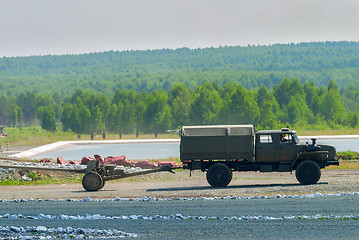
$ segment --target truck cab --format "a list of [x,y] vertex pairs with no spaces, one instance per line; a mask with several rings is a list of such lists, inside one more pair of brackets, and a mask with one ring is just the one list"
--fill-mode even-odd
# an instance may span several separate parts
[[275,130],[259,131],[256,133],[255,152],[255,161],[259,163],[278,162],[284,163],[293,161],[297,155],[297,151],[296,147],[299,142],[295,131],[287,129],[283,130]]
[[255,148],[255,162],[262,163],[272,163],[277,162],[281,164],[291,164],[291,170],[295,170],[299,162],[303,160],[314,160],[319,164],[321,168],[327,166],[327,162],[335,161],[336,151],[333,145],[319,145],[316,143],[316,139],[312,139],[312,144],[305,143],[301,143],[298,138],[295,130],[291,130],[287,128],[284,128],[280,130],[271,130],[259,131],[256,133]]

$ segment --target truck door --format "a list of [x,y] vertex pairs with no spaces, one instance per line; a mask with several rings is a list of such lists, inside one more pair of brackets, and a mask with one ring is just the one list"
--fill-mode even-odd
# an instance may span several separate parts
[[268,134],[260,134],[262,135],[257,135],[256,138],[255,154],[256,162],[262,163],[269,162],[274,162],[276,157],[275,154],[276,151],[274,151],[274,143],[272,137],[272,135]]
[[284,163],[285,162],[293,162],[293,161],[296,157],[295,140],[292,133],[283,133],[278,136],[279,142],[278,140],[277,157],[277,161]]

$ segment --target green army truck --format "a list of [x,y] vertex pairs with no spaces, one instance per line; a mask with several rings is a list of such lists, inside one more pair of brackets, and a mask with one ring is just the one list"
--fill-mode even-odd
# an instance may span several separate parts
[[180,158],[183,164],[183,169],[196,170],[200,170],[206,173],[206,177],[209,184],[214,187],[225,187],[230,183],[233,171],[285,172],[290,172],[295,171],[296,177],[299,182],[304,185],[317,183],[321,176],[321,169],[331,165],[339,165],[336,155],[336,150],[334,146],[329,145],[317,144],[314,138],[310,144],[300,142],[297,136],[296,131],[285,128],[278,130],[271,130],[259,131],[255,133],[253,125],[210,125],[206,126],[183,126],[180,132],[181,139],[180,148]]

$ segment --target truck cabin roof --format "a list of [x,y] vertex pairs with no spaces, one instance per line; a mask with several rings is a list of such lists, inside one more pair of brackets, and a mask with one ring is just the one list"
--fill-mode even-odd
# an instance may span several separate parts
[[262,130],[257,132],[256,134],[262,134],[260,135],[271,134],[286,134],[297,133],[295,132],[297,131],[286,128],[284,128],[280,130]]

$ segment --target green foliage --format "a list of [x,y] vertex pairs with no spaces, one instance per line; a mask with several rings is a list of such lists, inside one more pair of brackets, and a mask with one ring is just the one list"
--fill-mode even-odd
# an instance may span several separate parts
[[169,91],[168,96],[169,94],[169,105],[171,106],[172,122],[172,128],[175,129],[188,124],[189,122],[189,117],[191,98],[191,90],[187,88],[185,84],[181,83],[178,83],[173,86]]
[[218,122],[229,124],[256,124],[258,120],[259,114],[259,108],[254,95],[250,93],[244,88],[238,85],[232,84],[226,84],[223,89],[224,101],[223,107],[218,117],[219,121]]
[[0,182],[0,186],[4,186],[25,185],[30,185],[51,184],[59,184],[64,183],[68,184],[75,183],[80,183],[82,178],[82,174],[75,174],[75,176],[72,172],[71,175],[70,175],[66,173],[55,177],[44,174],[44,172],[40,171],[34,171],[28,173],[28,177],[32,179],[33,180],[27,181],[18,178],[4,179],[3,178]]
[[218,122],[218,114],[222,106],[222,100],[218,92],[211,83],[205,82],[202,86],[198,86],[194,89],[192,98],[192,102],[190,106],[190,122],[195,125],[204,124],[214,124]]
[[172,117],[170,109],[168,105],[168,96],[166,92],[162,90],[163,91],[156,91],[152,92],[147,100],[145,109],[144,110],[143,118],[144,122],[147,126],[145,130],[149,132],[154,133],[157,138],[157,133],[162,133],[169,129],[171,125],[171,121]]
[[40,125],[50,132],[56,128],[56,122],[61,122],[64,131],[71,131],[77,134],[96,134],[106,132],[119,134],[162,133],[169,129],[175,129],[187,124],[253,124],[259,129],[275,128],[290,125],[307,127],[311,126],[317,129],[359,127],[359,42],[324,42],[269,46],[225,47],[192,50],[185,48],[174,50],[168,50],[109,52],[78,55],[0,58],[0,125],[21,127],[31,125]]
[[122,126],[121,120],[122,114],[123,106],[120,102],[119,104],[121,105],[112,104],[112,105],[109,110],[107,117],[107,124],[106,126],[109,131],[115,133],[120,133]]
[[284,78],[293,79],[300,79],[301,83],[314,81],[319,86],[328,86],[330,80],[334,80],[341,87],[345,87],[351,84],[358,87],[359,71],[359,42],[314,42],[312,43],[288,44],[278,44],[270,46],[224,47],[200,49],[192,49],[184,48],[173,50],[168,49],[145,51],[128,51],[118,52],[112,51],[79,55],[43,56],[0,58],[0,95],[19,95],[25,92],[33,92],[47,94],[69,95],[79,88],[111,94],[116,88],[130,90],[150,92],[163,89],[167,92],[175,83],[184,83],[193,89],[196,85],[202,85],[205,81],[217,82],[220,87],[231,82],[241,85],[247,89],[255,89],[264,84],[268,89],[281,82]]
[[350,150],[346,151],[338,152],[337,155],[342,158],[358,157],[359,155],[359,153],[354,151],[348,151]]
[[38,109],[38,113],[41,124],[41,126],[44,130],[51,131],[53,131],[52,132],[56,130],[56,121],[55,112],[52,106],[48,106],[44,107],[39,107]]
[[[332,82],[327,88],[317,87],[312,82],[301,84],[298,79],[285,79],[270,91],[264,84],[258,89],[249,91],[239,84],[229,83],[221,87],[214,83],[206,82],[193,90],[183,84],[177,84],[170,88],[168,93],[162,90],[149,93],[144,91],[140,93],[130,90],[115,90],[111,101],[103,93],[95,93],[85,90],[76,90],[72,95],[65,98],[59,109],[62,126],[64,131],[71,131],[77,134],[90,134],[92,139],[95,134],[103,132],[115,133],[120,135],[127,134],[152,133],[156,135],[170,129],[175,129],[187,124],[201,125],[206,124],[253,124],[259,129],[267,129],[280,128],[287,125],[296,126],[303,128],[310,126],[314,129],[341,129],[349,127],[353,128],[357,127],[359,122],[358,111],[346,111],[336,84]],[[25,101],[30,99],[36,107],[32,116],[28,111],[27,114],[28,123],[21,119],[26,124],[39,120],[42,128],[48,131],[54,131],[56,127],[56,112],[52,106],[55,101],[52,96],[27,93]],[[0,109],[0,115],[9,119],[3,122],[14,125],[24,113],[20,99],[24,99],[25,94],[18,98],[4,96],[0,98],[10,106],[15,107],[13,116],[8,108]]]

